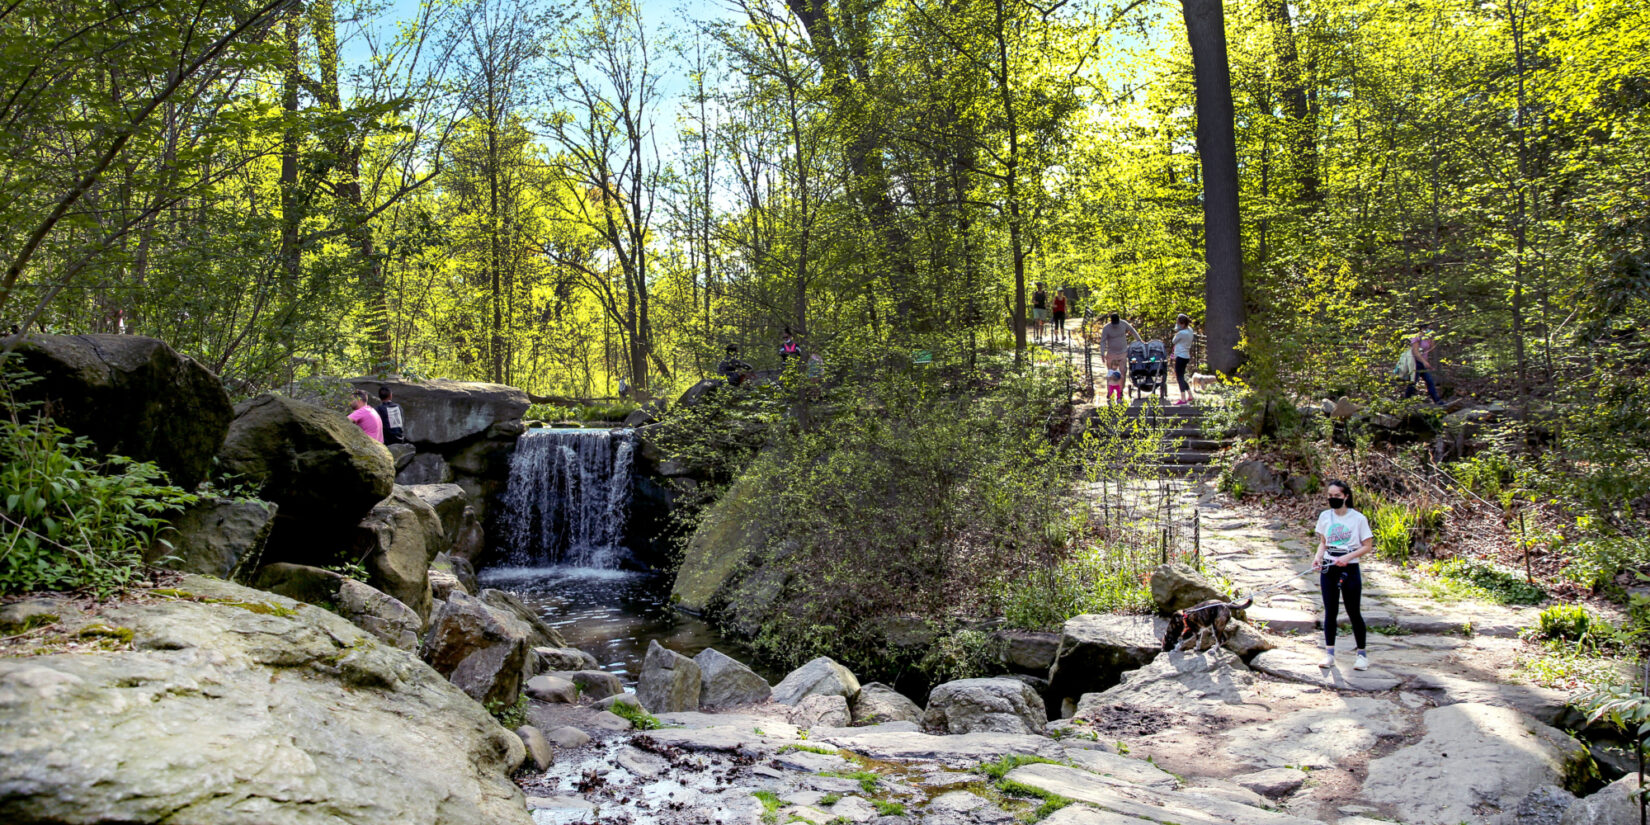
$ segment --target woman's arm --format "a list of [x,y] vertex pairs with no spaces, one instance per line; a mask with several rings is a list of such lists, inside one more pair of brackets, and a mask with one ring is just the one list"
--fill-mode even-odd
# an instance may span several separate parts
[[1373,537],[1364,539],[1359,549],[1339,558],[1334,562],[1338,566],[1344,566],[1352,560],[1356,559],[1370,551],[1373,547]]
[[1317,533],[1318,540],[1318,545],[1313,559],[1312,566],[1314,570],[1322,568],[1322,559],[1327,547],[1327,541],[1326,536],[1322,533]]

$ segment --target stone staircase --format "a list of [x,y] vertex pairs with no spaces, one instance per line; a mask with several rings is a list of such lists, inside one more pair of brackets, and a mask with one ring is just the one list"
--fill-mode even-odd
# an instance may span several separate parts
[[[1164,404],[1156,397],[1131,399],[1121,417],[1124,422],[1142,421],[1154,430],[1162,428],[1152,461],[1144,469],[1156,476],[1197,479],[1207,478],[1219,473],[1213,462],[1214,455],[1229,444],[1227,440],[1210,437],[1203,428],[1203,410],[1195,405],[1174,406]],[[1090,425],[1105,425],[1105,407],[1097,407],[1083,412]]]

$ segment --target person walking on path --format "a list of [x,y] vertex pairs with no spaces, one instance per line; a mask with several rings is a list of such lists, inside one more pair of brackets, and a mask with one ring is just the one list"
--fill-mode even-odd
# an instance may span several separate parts
[[373,409],[379,416],[383,429],[383,441],[387,444],[405,443],[403,412],[400,405],[394,401],[392,392],[388,386],[382,384],[378,390],[379,404],[373,405]]
[[356,424],[369,438],[380,443],[384,442],[382,422],[378,414],[369,404],[366,392],[362,390],[356,390],[352,393],[351,402],[352,411],[348,415],[349,419]]
[[1052,307],[1052,321],[1053,337],[1056,342],[1065,338],[1065,324],[1068,310],[1067,299],[1064,288],[1060,288],[1054,295]]
[[1190,385],[1186,376],[1186,371],[1191,360],[1192,348],[1195,341],[1195,334],[1192,329],[1190,316],[1181,313],[1177,318],[1175,332],[1171,340],[1174,363],[1174,371],[1181,397],[1175,404],[1180,405],[1190,404],[1194,400]]
[[1115,370],[1127,373],[1127,350],[1128,336],[1132,334],[1136,340],[1143,340],[1133,326],[1122,319],[1119,313],[1114,312],[1109,315],[1109,323],[1101,327],[1101,350],[1108,372]]
[[1349,483],[1335,479],[1326,486],[1329,507],[1320,514],[1315,531],[1319,539],[1312,567],[1320,573],[1320,586],[1324,607],[1325,656],[1319,668],[1333,668],[1339,605],[1343,601],[1352,627],[1356,648],[1355,670],[1366,670],[1368,666],[1366,651],[1366,626],[1361,613],[1362,576],[1359,559],[1373,548],[1373,534],[1367,518],[1353,507],[1353,493]]
[[1042,337],[1044,324],[1048,317],[1047,301],[1048,297],[1042,282],[1037,282],[1032,297],[1032,316],[1034,321],[1035,335],[1036,339],[1040,341]]
[[1413,398],[1417,392],[1414,379],[1418,376],[1424,384],[1431,402],[1435,404],[1442,404],[1432,375],[1435,341],[1428,336],[1432,333],[1431,323],[1423,321],[1419,327],[1419,332],[1410,340],[1409,347],[1415,363],[1415,374],[1407,383],[1403,398]]
[[800,345],[796,342],[790,327],[785,327],[783,334],[783,338],[778,350],[782,369],[794,360],[800,363],[802,356]]

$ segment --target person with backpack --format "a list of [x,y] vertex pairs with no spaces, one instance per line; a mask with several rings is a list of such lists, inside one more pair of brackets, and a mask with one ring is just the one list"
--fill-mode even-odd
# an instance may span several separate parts
[[1423,321],[1419,326],[1419,332],[1409,341],[1409,354],[1413,361],[1413,374],[1407,377],[1406,387],[1403,397],[1410,398],[1416,395],[1415,379],[1419,378],[1424,384],[1431,402],[1436,405],[1442,403],[1432,376],[1433,362],[1435,355],[1435,341],[1428,337],[1432,331],[1431,322]]
[[1373,534],[1367,517],[1353,508],[1353,494],[1351,486],[1343,480],[1332,480],[1326,486],[1329,509],[1322,511],[1314,531],[1318,538],[1318,547],[1311,566],[1320,573],[1320,587],[1324,608],[1325,657],[1318,666],[1327,670],[1334,667],[1335,644],[1339,605],[1344,602],[1356,645],[1354,670],[1364,671],[1369,667],[1366,652],[1366,626],[1361,611],[1362,578],[1359,559],[1373,548]]
[[383,443],[383,431],[382,422],[377,413],[369,404],[367,395],[365,391],[357,389],[353,391],[350,402],[352,410],[348,415],[349,419],[356,424],[368,437],[377,442]]
[[1054,341],[1061,340],[1065,334],[1065,325],[1068,308],[1066,290],[1062,287],[1054,294],[1052,309],[1052,325]]
[[378,391],[380,403],[372,407],[379,416],[383,429],[383,443],[388,444],[405,443],[403,411],[400,405],[393,400],[393,393],[387,385],[381,385]]

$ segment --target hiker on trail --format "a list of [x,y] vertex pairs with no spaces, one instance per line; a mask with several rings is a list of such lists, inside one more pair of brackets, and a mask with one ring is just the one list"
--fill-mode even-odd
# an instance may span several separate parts
[[779,352],[782,368],[790,363],[793,359],[799,361],[802,357],[802,352],[799,345],[794,339],[790,327],[785,327],[783,334],[783,338],[779,348]]
[[1069,314],[1075,316],[1078,304],[1079,288],[1074,285],[1061,287],[1060,292],[1066,296],[1067,310]]
[[725,358],[718,364],[717,372],[723,376],[731,386],[739,387],[753,369],[751,365],[741,360],[738,356],[738,347],[733,344],[727,344],[725,352]]
[[1032,316],[1035,323],[1035,335],[1040,340],[1043,333],[1043,325],[1048,317],[1047,301],[1048,297],[1043,284],[1038,282],[1032,295]]
[[382,422],[378,414],[369,404],[366,392],[362,390],[354,390],[350,402],[352,411],[348,416],[351,421],[357,424],[364,433],[373,440],[384,443]]
[[1136,340],[1143,340],[1133,326],[1122,319],[1119,313],[1110,313],[1109,322],[1101,328],[1101,351],[1108,370],[1127,370],[1127,338],[1132,334]]
[[394,401],[392,392],[388,386],[381,385],[378,391],[380,403],[373,406],[374,411],[378,414],[383,428],[383,442],[387,444],[405,443],[403,412],[400,405]]
[[1410,352],[1414,360],[1415,374],[1408,379],[1403,398],[1410,398],[1416,396],[1415,378],[1419,377],[1424,383],[1431,402],[1436,405],[1442,403],[1431,374],[1434,359],[1435,341],[1428,337],[1432,332],[1432,325],[1424,320],[1419,327],[1419,331],[1409,342]]
[[1312,569],[1320,571],[1320,586],[1324,607],[1325,656],[1319,668],[1334,668],[1335,642],[1339,603],[1344,601],[1356,644],[1354,671],[1366,670],[1368,666],[1366,651],[1366,626],[1361,613],[1362,578],[1359,559],[1373,548],[1373,534],[1367,518],[1353,507],[1352,487],[1345,481],[1334,480],[1326,486],[1329,508],[1320,514],[1315,531],[1319,538]]
[[1192,329],[1190,316],[1179,313],[1176,323],[1176,330],[1171,340],[1172,351],[1174,360],[1174,371],[1180,393],[1180,399],[1174,404],[1183,405],[1191,403],[1194,399],[1186,375],[1186,371],[1191,359],[1192,347],[1195,341],[1195,334]]
[[1052,313],[1053,335],[1055,340],[1061,340],[1065,335],[1065,324],[1068,308],[1067,297],[1063,286],[1056,293],[1053,299]]

